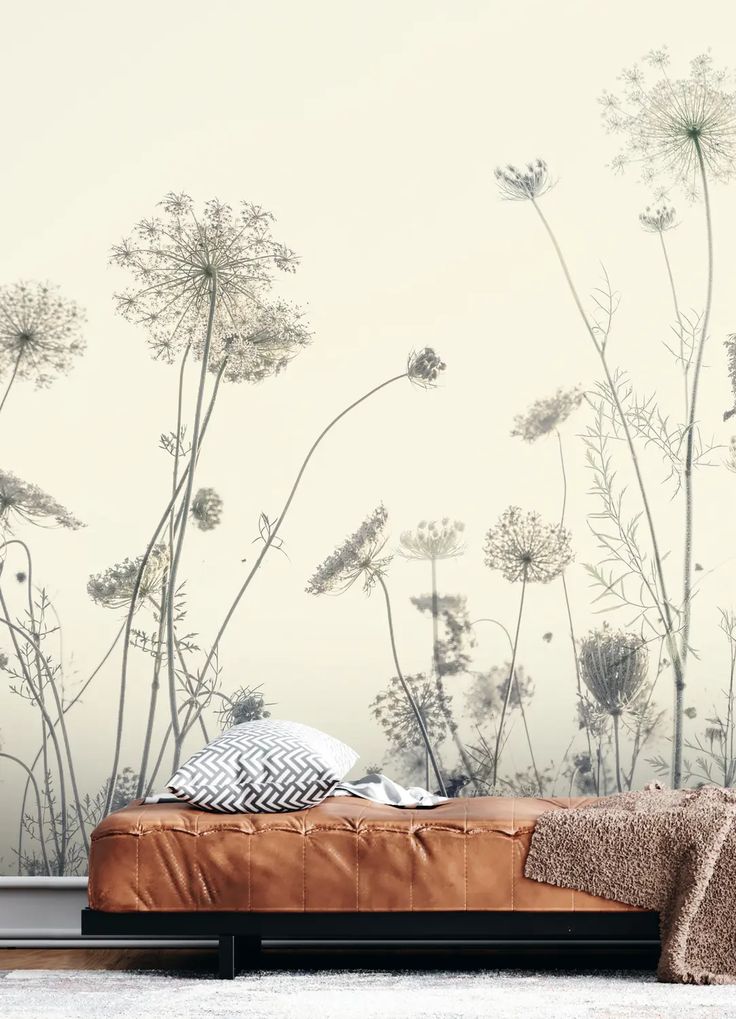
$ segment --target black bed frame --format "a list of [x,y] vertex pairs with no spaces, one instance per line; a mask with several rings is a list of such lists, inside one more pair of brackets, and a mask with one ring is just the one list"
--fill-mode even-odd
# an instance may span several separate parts
[[489,947],[503,949],[597,949],[603,951],[618,949],[655,949],[659,942],[658,914],[651,912],[427,912],[400,913],[382,912],[325,913],[187,912],[104,912],[87,908],[82,910],[81,931],[84,936],[127,938],[216,938],[219,943],[219,977],[232,980],[238,971],[256,967],[263,942],[300,942],[378,946]]

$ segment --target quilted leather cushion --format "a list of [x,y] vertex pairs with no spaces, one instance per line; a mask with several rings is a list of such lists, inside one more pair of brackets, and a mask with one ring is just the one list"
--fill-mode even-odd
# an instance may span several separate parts
[[543,811],[568,809],[577,800],[478,797],[452,799],[432,809],[403,809],[352,797],[332,797],[305,811],[275,814],[217,814],[183,803],[133,804],[106,817],[93,833],[89,869],[89,900],[92,908],[110,912],[143,911],[198,911],[315,912],[514,910],[519,911],[621,911],[635,908],[525,878],[524,865],[536,819]]
[[356,752],[335,738],[301,723],[265,719],[236,725],[212,741],[187,760],[170,779],[167,787],[176,796],[206,810],[228,813],[272,813],[300,810],[320,803],[343,778],[359,757]]

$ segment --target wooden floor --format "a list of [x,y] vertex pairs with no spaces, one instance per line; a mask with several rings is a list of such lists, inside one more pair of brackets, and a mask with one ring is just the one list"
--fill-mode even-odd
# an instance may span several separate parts
[[[418,951],[409,947],[388,949],[343,948],[323,949],[316,947],[305,948],[266,948],[259,962],[259,968],[284,970],[295,969],[378,969],[473,970],[491,968],[529,968],[540,970],[655,969],[658,953],[654,950],[630,950],[623,948],[577,952],[551,949],[515,952],[470,948],[456,949],[440,947]],[[213,975],[217,970],[217,950],[192,948],[166,949],[63,948],[55,949],[14,948],[0,950],[0,970],[25,969],[116,970],[151,970]]]
[[0,970],[25,969],[121,970],[179,970],[212,972],[217,967],[216,950],[196,949],[75,949],[12,948],[0,950]]

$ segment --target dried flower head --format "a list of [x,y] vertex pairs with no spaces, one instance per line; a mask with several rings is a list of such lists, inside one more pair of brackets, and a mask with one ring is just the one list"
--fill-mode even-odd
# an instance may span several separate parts
[[464,536],[465,524],[459,521],[445,517],[438,521],[421,521],[414,531],[407,530],[401,533],[399,553],[406,558],[426,560],[448,559],[460,556],[465,551]]
[[501,516],[496,525],[488,531],[484,547],[485,563],[490,569],[499,569],[506,579],[513,582],[521,580],[528,582],[548,583],[560,575],[573,559],[570,532],[563,527],[543,523],[539,514],[535,512],[523,513],[518,507],[510,506]]
[[[403,748],[408,747],[424,746],[424,740],[414,712],[398,677],[392,677],[386,688],[377,695],[371,704],[372,714],[381,726],[392,745]],[[447,735],[447,723],[440,693],[434,680],[423,673],[403,677],[410,688],[425,725],[429,737],[433,744],[441,743]],[[451,698],[444,694],[445,705],[449,705]]]
[[567,420],[570,415],[581,405],[585,395],[576,387],[569,390],[558,389],[553,396],[535,401],[529,408],[525,414],[515,416],[511,435],[520,437],[525,441],[531,443],[539,438],[552,432]]
[[357,580],[362,579],[364,592],[369,593],[378,577],[382,576],[391,560],[390,556],[381,558],[381,553],[386,543],[384,532],[388,517],[384,507],[380,504],[351,536],[346,539],[318,568],[309,581],[306,590],[309,594],[341,593],[350,588]]
[[724,344],[727,354],[727,369],[734,399],[734,407],[724,412],[723,420],[726,421],[736,414],[736,334],[731,334]]
[[15,373],[15,377],[33,381],[38,388],[50,385],[55,378],[68,372],[75,358],[85,351],[85,343],[81,335],[84,315],[75,303],[61,297],[57,288],[49,284],[21,282],[0,288],[0,370]]
[[196,493],[192,501],[190,512],[196,526],[203,531],[212,530],[220,524],[223,506],[223,501],[217,492],[211,488],[200,488]]
[[[279,302],[246,308],[240,303],[239,331],[226,330],[215,332],[210,349],[208,365],[210,372],[221,374],[225,381],[255,383],[279,374],[302,348],[308,345],[312,336],[303,320],[303,312],[298,308],[285,302]],[[204,347],[204,336],[200,335],[194,345],[196,357],[202,358]]]
[[271,717],[271,712],[267,709],[273,705],[266,703],[260,686],[256,687],[245,686],[241,687],[228,697],[225,698],[224,705],[219,714],[222,729],[228,729],[234,726]]
[[[132,600],[137,577],[144,557],[139,555],[134,561],[128,558],[108,568],[101,573],[90,576],[87,586],[87,591],[90,597],[96,604],[113,609],[128,607]],[[138,608],[146,599],[155,597],[159,592],[169,564],[169,555],[167,545],[156,545],[152,549],[144,568],[138,592]]]
[[624,148],[611,165],[621,171],[632,161],[643,165],[643,179],[649,183],[659,175],[684,188],[689,198],[697,198],[701,169],[714,179],[724,181],[732,177],[736,168],[736,94],[728,89],[726,72],[715,70],[709,53],[691,61],[689,78],[674,79],[668,73],[669,57],[666,49],[648,53],[645,62],[660,76],[651,84],[647,84],[645,72],[638,65],[622,72],[623,97],[605,92],[601,100],[604,122],[609,130],[624,135]]
[[436,384],[440,374],[446,369],[446,364],[432,348],[426,347],[417,352],[413,350],[409,356],[407,364],[407,375],[412,382],[424,388],[430,388]]
[[639,634],[611,629],[607,624],[600,628],[592,631],[581,641],[579,656],[581,677],[601,710],[613,716],[619,714],[636,699],[647,677],[648,665],[648,652],[646,644]]
[[14,518],[39,526],[53,527],[58,526],[74,530],[86,526],[71,514],[68,510],[36,485],[24,481],[11,472],[0,470],[0,522],[11,528]]
[[729,470],[736,473],[736,436],[732,436],[729,445],[729,451],[728,458],[726,462],[726,465]]
[[154,355],[172,361],[178,350],[199,339],[206,331],[212,289],[216,281],[213,348],[220,351],[233,336],[251,339],[265,313],[265,297],[272,286],[276,270],[294,270],[297,259],[292,251],[273,239],[271,232],[272,215],[257,206],[242,202],[238,210],[217,200],[210,200],[197,212],[189,195],[169,193],[160,204],[160,215],[138,223],[131,236],[113,248],[111,260],[132,274],[136,288],[116,294],[117,309],[128,320],[147,328]]
[[502,199],[515,201],[536,200],[552,188],[555,182],[551,178],[546,162],[540,159],[536,159],[522,167],[517,167],[511,164],[495,169],[494,174]]
[[663,204],[656,207],[647,206],[644,212],[640,213],[639,218],[641,226],[645,231],[660,234],[677,226],[676,215],[675,208],[669,205]]

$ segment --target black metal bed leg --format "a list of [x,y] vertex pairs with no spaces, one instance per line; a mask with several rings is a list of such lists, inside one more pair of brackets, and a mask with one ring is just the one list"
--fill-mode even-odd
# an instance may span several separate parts
[[234,979],[236,972],[236,939],[234,935],[219,935],[219,959],[218,974],[220,979]]
[[254,969],[260,957],[261,945],[260,937],[228,935],[219,935],[219,963],[218,970],[220,979],[234,979],[237,973],[245,969]]

